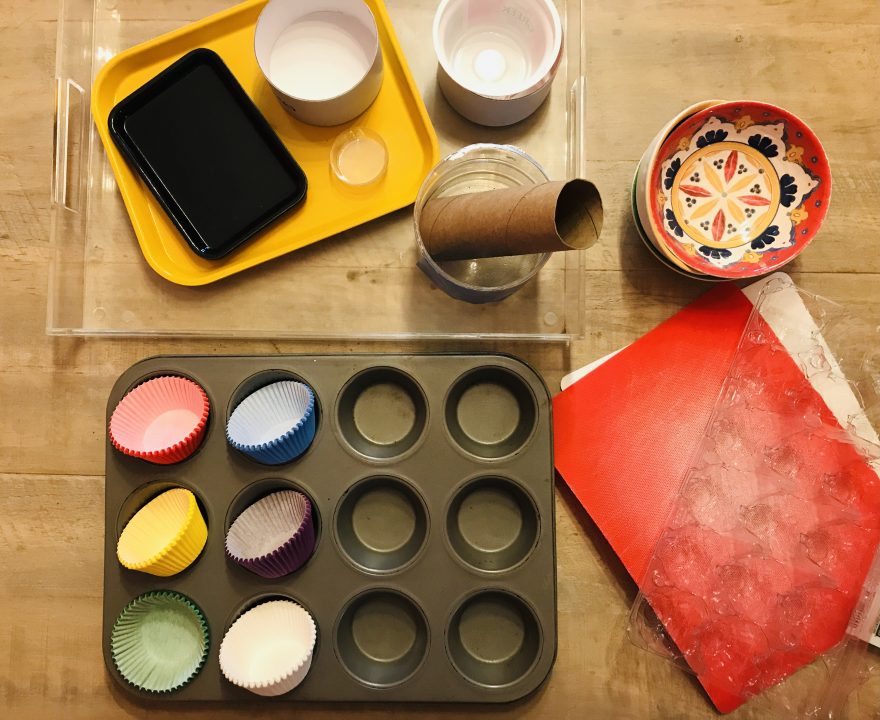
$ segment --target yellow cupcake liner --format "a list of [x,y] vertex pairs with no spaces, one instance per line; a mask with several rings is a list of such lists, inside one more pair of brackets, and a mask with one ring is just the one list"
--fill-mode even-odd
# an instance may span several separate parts
[[174,488],[161,494],[142,507],[127,524],[120,536],[117,546],[117,556],[120,563],[126,568],[162,577],[174,575],[184,570],[196,560],[207,542],[207,527],[194,494],[185,488]]

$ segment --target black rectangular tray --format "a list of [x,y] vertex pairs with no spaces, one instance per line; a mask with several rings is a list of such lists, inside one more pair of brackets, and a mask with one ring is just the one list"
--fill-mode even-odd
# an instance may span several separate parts
[[221,259],[304,200],[307,190],[307,178],[288,150],[221,58],[212,50],[200,48],[189,52],[114,107],[108,119],[109,133],[128,162],[134,167],[194,252],[207,259]]
[[[106,500],[103,651],[109,672],[132,696],[159,701],[210,700],[272,702],[289,700],[332,701],[508,702],[523,697],[542,684],[554,663],[557,645],[555,539],[551,401],[540,375],[514,356],[482,354],[427,354],[423,355],[209,356],[156,357],[137,363],[118,378],[107,403],[107,421],[119,400],[137,384],[157,375],[182,375],[199,383],[210,397],[211,411],[205,440],[193,456],[173,466],[156,465],[118,453],[106,440]],[[212,638],[208,659],[198,676],[181,690],[160,696],[135,689],[119,675],[109,653],[109,634],[124,605],[143,592],[161,589],[177,590],[193,599],[207,617]],[[226,630],[243,611],[259,600],[282,594],[303,605],[316,619],[318,639],[310,672],[301,685],[280,698],[262,698],[227,682],[219,670],[218,651]],[[303,568],[281,579],[265,580],[230,561],[224,555],[224,531],[245,507],[271,491],[292,486],[310,497],[318,518],[316,552]],[[180,574],[165,579],[123,568],[116,559],[116,543],[123,526],[144,503],[173,483],[193,489],[207,518],[208,540],[200,558]],[[316,392],[318,426],[314,441],[305,454],[286,466],[263,466],[226,444],[225,425],[231,412],[248,393],[282,378],[305,382]],[[419,633],[427,649],[405,680],[385,686],[381,669],[366,667],[352,642],[337,631],[352,600],[387,590],[415,604],[426,623]],[[396,487],[409,488],[414,498],[408,523],[425,540],[410,562],[394,572],[371,571],[349,536],[336,525],[337,512],[368,497],[373,511],[383,512],[383,501]],[[387,602],[372,621],[389,625],[376,635],[393,639],[397,623],[383,615]],[[392,530],[401,509],[388,507]],[[417,428],[407,435],[401,416]]]

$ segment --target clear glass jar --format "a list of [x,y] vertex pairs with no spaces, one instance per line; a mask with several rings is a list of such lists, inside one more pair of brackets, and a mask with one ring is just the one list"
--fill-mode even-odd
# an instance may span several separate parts
[[431,199],[540,183],[548,181],[548,177],[540,165],[522,150],[509,145],[475,144],[466,147],[448,156],[431,171],[421,186],[414,207],[414,230],[418,253],[418,266],[435,284],[450,296],[473,303],[495,302],[506,298],[536,276],[550,257],[551,253],[437,262],[429,254],[420,235],[420,219],[423,208]]

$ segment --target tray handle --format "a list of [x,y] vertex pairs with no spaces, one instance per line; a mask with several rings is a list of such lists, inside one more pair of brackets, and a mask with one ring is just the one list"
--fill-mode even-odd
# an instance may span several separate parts
[[585,149],[586,117],[586,78],[581,75],[576,78],[569,91],[569,116],[572,120],[569,124],[569,135],[568,142],[571,149],[568,155],[567,177],[572,178],[586,178],[586,154]]
[[83,87],[71,78],[63,79],[56,76],[55,89],[55,112],[53,154],[52,201],[74,212],[79,212],[81,206],[82,162],[86,132],[86,93]]

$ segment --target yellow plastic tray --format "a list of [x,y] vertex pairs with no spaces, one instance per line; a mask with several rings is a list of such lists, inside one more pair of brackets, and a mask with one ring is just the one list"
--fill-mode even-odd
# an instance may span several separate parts
[[[149,265],[164,278],[181,285],[201,285],[211,283],[412,204],[424,177],[439,160],[438,139],[404,57],[382,0],[364,0],[376,16],[385,65],[383,86],[374,104],[361,116],[348,124],[331,128],[310,127],[294,119],[281,106],[260,71],[253,52],[254,26],[266,0],[251,0],[115,55],[100,71],[92,87],[91,110],[142,251]],[[128,165],[109,136],[107,120],[112,107],[188,51],[204,46],[218,53],[281,138],[308,177],[307,201],[228,257],[217,261],[204,260],[193,253],[143,182]],[[388,146],[389,162],[386,176],[368,191],[349,189],[330,176],[330,149],[334,138],[351,126],[369,127],[381,135]]]

